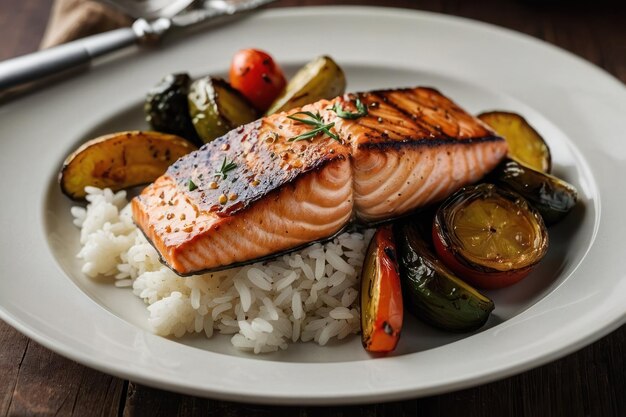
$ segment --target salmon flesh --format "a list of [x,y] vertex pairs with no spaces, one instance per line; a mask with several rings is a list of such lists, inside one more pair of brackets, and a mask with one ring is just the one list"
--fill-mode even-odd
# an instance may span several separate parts
[[[131,202],[134,220],[171,269],[182,276],[218,269],[300,247],[308,243],[330,237],[339,232],[352,220],[369,224],[399,217],[427,204],[441,200],[463,186],[477,181],[496,166],[507,152],[507,143],[487,126],[434,89],[420,87],[349,94],[266,117],[236,129],[178,160],[159,178]],[[309,139],[295,140],[317,127],[288,117],[313,120],[299,111],[315,115],[333,137],[322,131]],[[359,112],[357,98],[362,104],[368,110]],[[337,108],[351,114],[352,119],[339,112]]]

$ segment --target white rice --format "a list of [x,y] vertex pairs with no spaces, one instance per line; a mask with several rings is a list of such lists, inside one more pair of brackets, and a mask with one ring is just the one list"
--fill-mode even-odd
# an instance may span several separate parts
[[90,277],[113,276],[117,287],[131,287],[134,294],[144,300],[150,315],[148,321],[150,328],[158,335],[179,337],[193,333],[211,337],[215,332],[232,335],[231,342],[238,349],[260,353],[286,349],[290,342],[313,341],[323,346],[334,338],[342,339],[359,331],[358,287],[360,270],[372,230],[362,233],[345,233],[325,244],[316,243],[300,251],[278,257],[270,261],[218,272],[184,278],[177,275],[159,261],[158,254],[132,222],[131,212],[124,190],[114,194],[111,190],[86,187],[88,207],[73,207],[71,211],[76,225],[81,228],[81,249],[77,256],[84,261],[82,271]]

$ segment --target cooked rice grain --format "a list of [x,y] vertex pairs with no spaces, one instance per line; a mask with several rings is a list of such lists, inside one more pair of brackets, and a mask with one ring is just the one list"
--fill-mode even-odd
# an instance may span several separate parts
[[280,256],[270,261],[218,272],[182,278],[159,262],[158,254],[133,223],[125,191],[114,193],[110,190],[86,187],[88,208],[74,207],[70,210],[75,224],[81,228],[81,249],[77,256],[84,261],[82,272],[91,277],[103,275],[115,277],[115,286],[124,287],[131,286],[134,294],[145,301],[150,315],[148,321],[150,328],[158,335],[180,337],[189,333],[201,334],[210,339],[215,332],[232,335],[231,342],[236,348],[257,353],[265,353],[287,348],[289,342],[312,341],[324,346],[333,338],[342,339],[359,331],[358,278],[368,242],[372,234],[371,229],[362,233],[345,233],[325,244],[316,243],[298,252]]

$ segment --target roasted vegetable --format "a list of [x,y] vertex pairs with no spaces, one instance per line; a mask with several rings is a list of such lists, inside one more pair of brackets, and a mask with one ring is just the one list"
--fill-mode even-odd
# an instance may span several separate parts
[[207,143],[237,127],[255,120],[257,116],[256,112],[251,105],[238,91],[234,89],[223,79],[207,76],[197,80],[191,85],[188,97],[189,109],[193,124],[197,133],[203,141]]
[[232,60],[229,73],[229,77],[231,85],[245,96],[254,107],[261,113],[265,112],[285,87],[286,81],[283,71],[266,52],[254,49],[245,49],[236,53]]
[[394,232],[397,242],[404,303],[408,310],[424,321],[434,326],[445,330],[462,332],[474,330],[484,325],[494,307],[493,302],[456,276],[436,257],[416,225],[409,219],[395,225]]
[[400,281],[399,277],[395,244],[393,238],[391,225],[387,225],[378,229],[370,242],[361,274],[361,315],[362,343],[366,350],[372,352],[389,352],[395,349],[400,336],[403,319],[403,306]]
[[108,187],[115,191],[133,186],[151,182],[164,173],[169,166],[180,157],[196,149],[194,145],[182,138],[173,135],[156,132],[127,131],[107,135],[88,141],[81,146],[66,159],[59,175],[59,180],[62,191],[72,199],[83,199],[86,194],[84,190],[86,186],[94,186],[100,188]]
[[533,127],[521,116],[515,113],[499,111],[481,113],[478,117],[492,128],[501,136],[505,138],[509,147],[509,156],[530,167],[538,171],[549,173],[551,169],[551,156],[550,151],[545,141]]
[[578,195],[575,187],[570,184],[551,175],[533,170],[511,159],[505,159],[498,167],[491,172],[489,179],[498,185],[516,192],[525,198],[541,214],[546,225],[551,225],[556,223],[566,216],[576,204]]
[[346,79],[343,71],[329,56],[321,56],[308,63],[295,74],[279,97],[275,100],[266,112],[267,115],[287,110],[317,101],[323,99],[331,99],[344,93],[346,86]]
[[500,288],[511,285],[525,277],[546,254],[548,246],[548,234],[540,214],[533,208],[518,194],[499,188],[492,184],[481,184],[476,186],[465,187],[447,199],[437,211],[433,225],[433,242],[438,255],[443,262],[462,279],[481,288]]
[[190,117],[187,97],[191,80],[188,74],[184,73],[178,74],[171,74],[162,79],[158,84],[151,89],[147,95],[144,107],[147,122],[149,123],[153,130],[178,135],[200,146],[202,142],[195,130]]

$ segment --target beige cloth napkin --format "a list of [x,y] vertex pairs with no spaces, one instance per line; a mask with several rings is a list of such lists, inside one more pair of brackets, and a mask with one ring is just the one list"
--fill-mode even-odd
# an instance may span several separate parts
[[87,36],[122,27],[128,26],[132,23],[132,19],[125,15],[111,8],[93,0],[55,0],[52,9],[50,19],[40,46],[42,49],[70,41]]

